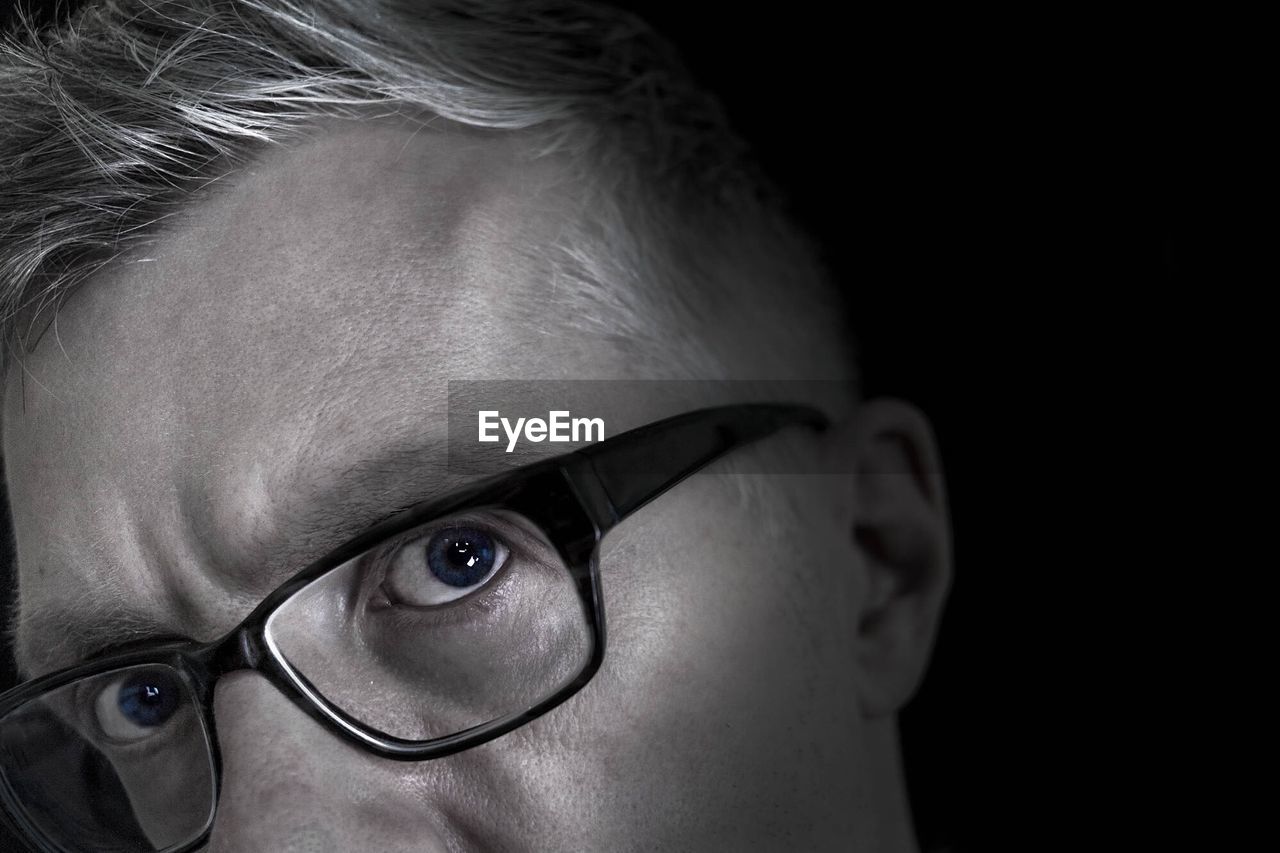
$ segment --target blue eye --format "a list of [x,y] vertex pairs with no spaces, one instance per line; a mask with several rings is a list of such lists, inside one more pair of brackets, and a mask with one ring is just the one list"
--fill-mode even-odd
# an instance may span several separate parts
[[493,581],[512,557],[512,552],[503,536],[489,527],[459,519],[452,523],[439,521],[405,544],[397,543],[379,554],[385,573],[382,590],[392,604],[426,608],[440,606],[467,596]]
[[492,572],[497,556],[497,547],[493,537],[481,530],[465,527],[459,527],[441,531],[432,536],[427,545],[427,565],[432,574],[441,582],[453,587],[471,587],[481,582]]
[[137,673],[126,680],[120,687],[116,697],[116,703],[119,711],[125,719],[136,726],[150,728],[161,725],[173,716],[179,706],[182,688],[171,675],[159,671]]
[[177,672],[167,667],[139,667],[106,676],[93,699],[93,710],[102,732],[113,742],[122,743],[138,742],[156,735],[166,730],[166,725],[186,706],[192,704],[192,698],[184,682]]

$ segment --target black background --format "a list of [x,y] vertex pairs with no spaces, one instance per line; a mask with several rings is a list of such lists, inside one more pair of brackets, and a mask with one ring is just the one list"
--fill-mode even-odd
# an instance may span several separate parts
[[912,399],[931,417],[941,442],[954,523],[956,580],[930,675],[902,719],[904,752],[918,832],[925,850],[1043,849],[1071,836],[1102,807],[1100,791],[1076,787],[1090,702],[1098,575],[1119,568],[1117,555],[1098,552],[1100,518],[1115,509],[1115,490],[1098,487],[1106,466],[1094,459],[1100,429],[1125,432],[1135,395],[1141,398],[1143,341],[1182,308],[1170,289],[1191,277],[1202,261],[1190,222],[1199,192],[1187,163],[1195,58],[1153,21],[988,18],[914,10],[833,13],[825,4],[790,4],[771,13],[727,14],[629,2],[680,47],[695,76],[723,98],[732,121],[789,199],[792,213],[821,243],[828,265],[850,293],[869,393]]

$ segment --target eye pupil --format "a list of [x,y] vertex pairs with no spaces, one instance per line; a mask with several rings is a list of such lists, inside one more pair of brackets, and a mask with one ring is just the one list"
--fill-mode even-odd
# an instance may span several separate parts
[[180,687],[170,675],[143,672],[132,676],[122,684],[117,695],[117,705],[122,715],[135,725],[146,727],[159,726],[172,717],[179,705]]
[[432,537],[427,546],[427,562],[432,574],[442,582],[451,586],[462,587],[472,586],[483,581],[492,569],[495,561],[496,549],[493,538],[483,531],[470,528],[461,528],[441,532]]

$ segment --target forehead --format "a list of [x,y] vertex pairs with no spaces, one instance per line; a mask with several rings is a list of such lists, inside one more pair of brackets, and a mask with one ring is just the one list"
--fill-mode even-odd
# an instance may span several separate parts
[[[342,492],[339,472],[359,458],[389,474],[398,461],[438,462],[444,450],[439,432],[448,379],[625,375],[629,362],[613,343],[583,339],[566,326],[567,311],[540,268],[536,249],[552,240],[574,209],[563,171],[552,161],[525,158],[517,139],[385,124],[337,127],[292,150],[270,153],[230,180],[152,244],[72,295],[34,353],[8,376],[4,405],[5,454],[19,553],[21,608],[36,610],[71,589],[92,600],[220,601],[238,611],[234,586],[251,596],[255,570],[316,495]],[[387,479],[384,499],[396,501],[398,484]]]
[[[7,413],[22,409],[22,421],[92,412],[101,443],[115,445],[137,431],[135,404],[146,401],[153,426],[160,411],[187,411],[202,424],[216,427],[221,416],[239,419],[296,408],[299,421],[364,393],[358,379],[374,373],[396,381],[408,392],[443,376],[506,374],[516,352],[540,371],[557,369],[558,357],[537,358],[530,331],[558,312],[530,324],[530,312],[548,306],[547,280],[536,267],[537,249],[551,241],[568,205],[555,164],[524,159],[512,138],[420,131],[394,125],[345,126],[331,130],[296,150],[272,152],[223,183],[160,238],[72,295],[34,353],[7,383]],[[132,380],[148,374],[146,388]]]

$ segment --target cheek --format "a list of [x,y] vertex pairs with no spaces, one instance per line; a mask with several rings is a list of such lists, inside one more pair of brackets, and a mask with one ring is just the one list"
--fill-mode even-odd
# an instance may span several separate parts
[[609,637],[604,669],[578,699],[573,715],[585,741],[609,766],[602,778],[613,779],[661,813],[741,814],[744,800],[770,807],[790,798],[792,809],[830,786],[832,769],[848,758],[855,726],[851,650],[837,640],[842,596],[834,589],[815,595],[812,551],[822,549],[819,539],[788,537],[742,509],[722,478],[694,478],[628,521],[602,552],[601,569]]
[[694,478],[628,521],[617,541],[602,548],[601,571],[610,634],[606,670],[623,684],[641,680],[721,705],[729,696],[761,698],[783,686],[796,705],[810,703],[837,681],[851,679],[852,643],[848,643],[849,573],[842,570],[841,543],[817,525],[807,524],[788,509],[773,509],[766,496],[744,503],[727,477]]

